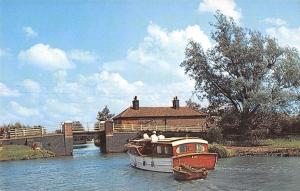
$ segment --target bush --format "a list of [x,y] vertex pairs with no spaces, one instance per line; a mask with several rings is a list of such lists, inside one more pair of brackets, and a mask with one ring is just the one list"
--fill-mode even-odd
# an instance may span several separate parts
[[217,153],[219,158],[226,158],[235,156],[236,152],[235,154],[235,151],[227,149],[223,146],[218,144],[211,144],[210,146],[209,144],[208,151],[211,153]]
[[215,143],[221,143],[223,141],[223,137],[222,132],[220,128],[214,127],[216,128],[210,128],[207,133],[207,138],[206,138],[208,142]]

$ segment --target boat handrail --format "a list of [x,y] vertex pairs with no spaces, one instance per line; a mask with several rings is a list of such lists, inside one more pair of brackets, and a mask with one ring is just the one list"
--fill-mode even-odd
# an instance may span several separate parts
[[141,156],[145,156],[147,155],[143,155],[140,151],[139,148],[142,148],[143,146],[134,145],[130,144],[127,144],[126,147],[131,148],[135,148],[139,155]]
[[144,146],[135,145],[129,144],[124,145],[127,147],[136,148],[142,148]]

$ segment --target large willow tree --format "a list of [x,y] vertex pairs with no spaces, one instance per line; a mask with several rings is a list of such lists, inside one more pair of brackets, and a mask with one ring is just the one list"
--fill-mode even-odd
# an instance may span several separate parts
[[276,39],[263,35],[259,32],[240,27],[232,18],[228,18],[219,12],[215,16],[216,22],[211,25],[215,28],[210,38],[214,41],[214,46],[205,52],[200,44],[192,41],[189,42],[186,49],[186,58],[180,65],[185,68],[185,72],[196,81],[195,90],[199,98],[206,99],[209,101],[209,108],[217,112],[221,108],[227,108],[224,116],[227,120],[223,120],[222,126],[232,128],[242,139],[246,138],[253,129],[275,125],[272,120],[276,119],[277,114],[288,114],[298,112],[299,107],[300,67],[300,60],[298,52],[295,48],[279,46]]

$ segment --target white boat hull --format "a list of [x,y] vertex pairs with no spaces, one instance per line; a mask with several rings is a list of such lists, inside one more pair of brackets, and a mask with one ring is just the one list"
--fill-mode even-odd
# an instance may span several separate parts
[[132,166],[140,169],[152,171],[161,172],[165,172],[172,173],[173,171],[173,162],[172,158],[162,158],[143,156],[139,156],[128,153],[128,154],[130,158],[130,162]]

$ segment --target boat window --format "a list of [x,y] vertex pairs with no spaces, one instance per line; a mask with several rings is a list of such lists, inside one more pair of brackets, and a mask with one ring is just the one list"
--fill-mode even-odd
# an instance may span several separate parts
[[204,146],[201,144],[196,144],[196,152],[199,153],[204,152]]
[[170,154],[170,148],[167,146],[165,146],[165,154]]
[[177,147],[176,152],[179,153],[184,153],[188,151],[188,147],[185,145],[179,145],[181,146]]
[[158,145],[157,148],[157,153],[160,154],[162,153],[162,149],[161,146]]

